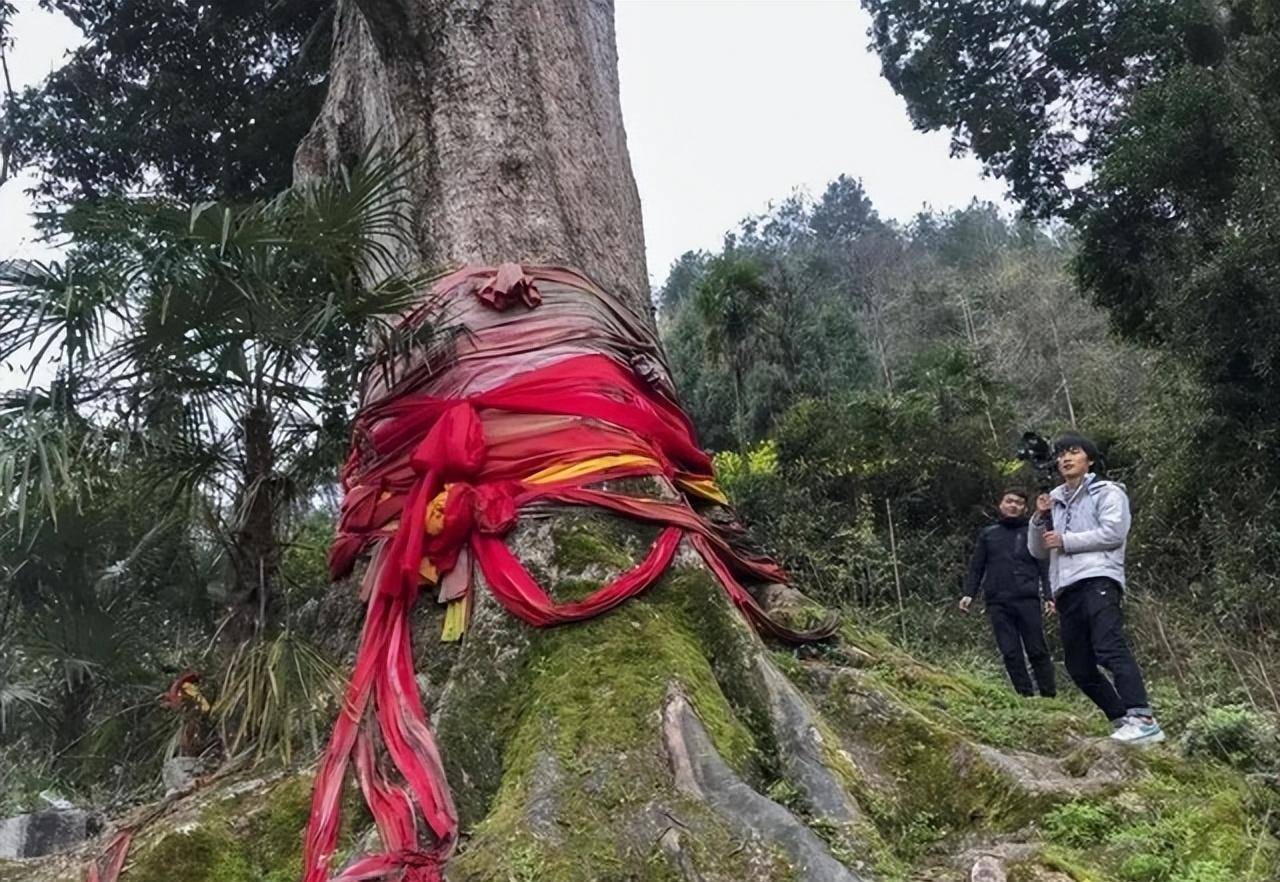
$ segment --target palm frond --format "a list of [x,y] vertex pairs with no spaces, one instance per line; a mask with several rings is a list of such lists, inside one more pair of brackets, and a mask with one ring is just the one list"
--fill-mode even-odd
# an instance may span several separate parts
[[[103,452],[102,440],[92,426],[78,425],[55,408],[47,406],[48,396],[35,391],[27,396],[27,405],[7,412],[0,411],[0,517],[12,518],[16,523],[16,534],[21,540],[33,518],[44,515],[56,526],[59,514],[65,507],[78,505],[82,496],[92,492],[94,459]],[[9,403],[18,404],[19,398],[12,398]]]
[[50,702],[36,691],[34,687],[10,680],[6,677],[0,677],[0,734],[4,734],[10,726],[10,721],[15,713],[22,708],[35,709],[48,707]]
[[73,259],[62,262],[0,261],[0,359],[9,360],[20,356],[29,359],[29,372],[48,359],[55,359],[68,371],[79,370],[90,364],[107,344],[113,319],[119,320],[123,309],[123,292],[119,280],[104,266],[94,266]]
[[275,753],[287,765],[295,749],[304,744],[316,750],[323,744],[322,722],[338,702],[343,684],[343,676],[318,650],[295,634],[286,630],[274,638],[250,640],[239,647],[227,665],[218,699],[213,709],[223,742],[231,755],[252,748],[259,759]]

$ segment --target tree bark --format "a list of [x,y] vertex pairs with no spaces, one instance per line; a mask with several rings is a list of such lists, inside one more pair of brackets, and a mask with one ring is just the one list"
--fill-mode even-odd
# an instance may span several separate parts
[[599,0],[490,2],[483,0],[340,0],[329,93],[319,119],[297,152],[295,166],[298,175],[326,174],[372,146],[392,151],[408,143],[419,159],[408,182],[415,209],[414,252],[404,260],[436,269],[470,263],[560,263],[578,268],[600,285],[651,315],[639,199],[630,164],[620,110],[612,3]]
[[[449,880],[793,879],[855,882],[859,874],[833,856],[831,845],[860,842],[853,829],[866,822],[844,785],[830,745],[823,747],[814,710],[775,668],[764,645],[733,609],[696,554],[685,547],[662,582],[618,610],[578,626],[533,630],[504,612],[479,584],[473,617],[461,646],[439,643],[440,608],[423,599],[414,646],[465,842],[447,870]],[[645,267],[639,201],[628,158],[619,102],[612,4],[598,0],[483,2],[456,0],[339,0],[329,97],[294,161],[299,177],[330,172],[370,147],[413,146],[418,161],[406,179],[415,225],[400,256],[407,267],[446,269],[465,263],[562,263],[583,272],[643,321],[645,336],[656,338]],[[558,601],[610,579],[643,557],[656,530],[607,515],[541,506],[524,512],[506,542]],[[789,773],[804,816],[764,795],[770,783]],[[652,496],[672,492],[657,478],[638,491]],[[652,352],[652,344],[636,339],[637,351]],[[795,599],[776,585],[770,596]]]
[[248,410],[242,420],[244,460],[243,485],[236,512],[233,550],[235,557],[233,563],[235,583],[230,612],[231,618],[224,632],[230,641],[239,642],[258,632],[270,621],[277,599],[274,595],[279,573],[281,554],[277,525],[279,501],[272,434],[273,420],[270,411],[264,405],[255,405]]

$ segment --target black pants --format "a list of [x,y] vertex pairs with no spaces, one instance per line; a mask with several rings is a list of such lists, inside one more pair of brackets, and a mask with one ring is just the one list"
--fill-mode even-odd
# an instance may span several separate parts
[[[1130,712],[1150,715],[1149,702],[1142,675],[1125,636],[1121,604],[1122,590],[1118,582],[1105,578],[1092,578],[1065,586],[1057,596],[1056,603],[1060,621],[1066,668],[1076,685],[1105,713],[1109,720],[1116,721]],[[1110,681],[1098,668],[1105,668],[1111,675]]]
[[1027,669],[1028,659],[1034,673],[1036,686],[1043,697],[1056,695],[1054,668],[1044,636],[1040,601],[1036,598],[1023,599],[988,602],[987,610],[1001,655],[1014,689],[1021,695],[1030,696],[1035,694]]

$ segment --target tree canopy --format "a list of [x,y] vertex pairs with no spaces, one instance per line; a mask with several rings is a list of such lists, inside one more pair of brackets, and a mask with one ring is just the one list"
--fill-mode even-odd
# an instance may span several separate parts
[[888,80],[905,99],[918,128],[951,130],[954,151],[972,153],[1009,184],[1012,193],[1032,216],[1067,218],[1079,234],[1076,278],[1096,303],[1106,308],[1116,328],[1130,339],[1162,349],[1193,368],[1208,391],[1211,414],[1199,438],[1224,467],[1266,472],[1271,488],[1280,477],[1280,401],[1274,379],[1280,369],[1275,339],[1280,308],[1280,257],[1274,234],[1280,209],[1280,13],[1267,1],[1131,0],[1122,3],[920,2],[913,0],[863,0],[874,16],[872,37]]
[[84,41],[46,81],[5,98],[2,135],[12,165],[38,168],[37,193],[45,206],[142,191],[157,192],[189,201],[212,198],[236,201],[271,196],[290,184],[293,150],[314,120],[325,92],[333,10],[332,2],[244,0],[210,3],[95,0],[41,0],[41,6],[65,14],[83,33]]

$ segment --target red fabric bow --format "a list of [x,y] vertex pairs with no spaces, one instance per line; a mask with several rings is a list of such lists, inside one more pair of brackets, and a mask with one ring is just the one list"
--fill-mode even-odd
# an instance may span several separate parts
[[523,267],[515,263],[504,263],[499,266],[494,274],[477,282],[476,296],[494,309],[503,311],[519,301],[529,308],[537,307],[542,301],[541,295],[532,278],[526,275]]
[[[633,474],[709,476],[709,460],[693,441],[691,427],[677,407],[628,369],[603,356],[580,356],[523,374],[507,384],[457,403],[417,395],[390,401],[363,414],[356,430],[364,438],[344,475],[349,488],[333,562],[336,576],[347,570],[358,551],[386,535],[385,524],[399,521],[368,574],[376,583],[348,701],[320,773],[308,841],[306,882],[325,881],[325,858],[335,844],[337,800],[345,757],[355,748],[365,790],[389,851],[410,847],[414,799],[425,814],[438,843],[433,858],[444,861],[457,837],[456,821],[436,749],[425,723],[409,659],[407,616],[421,586],[424,559],[441,575],[450,572],[467,546],[492,592],[508,611],[534,626],[547,626],[585,619],[611,609],[650,586],[668,566],[682,538],[688,535],[737,605],[757,627],[777,637],[801,640],[825,634],[796,632],[771,619],[738,581],[738,574],[775,581],[786,579],[775,563],[742,556],[687,503],[635,498],[587,487],[605,478]],[[664,526],[646,559],[582,601],[558,605],[532,577],[500,537],[514,525],[518,507],[536,499],[599,507]],[[538,434],[494,443],[486,438],[484,414],[555,414],[581,419],[552,439],[556,456],[587,459],[603,451],[641,453],[651,465],[627,467],[539,485],[520,480],[548,462]],[[406,791],[376,777],[356,729],[373,692],[379,726],[412,724],[419,741],[383,730],[388,752],[410,783]],[[428,509],[444,493],[440,523],[428,524]],[[399,511],[381,496],[388,493],[401,501]],[[394,688],[383,684],[383,670],[390,670]],[[412,751],[424,751],[428,761],[419,763]],[[361,488],[379,487],[376,496]]]

